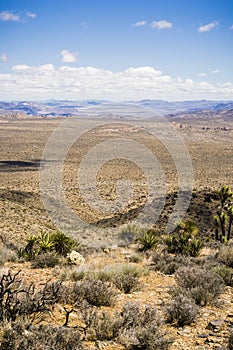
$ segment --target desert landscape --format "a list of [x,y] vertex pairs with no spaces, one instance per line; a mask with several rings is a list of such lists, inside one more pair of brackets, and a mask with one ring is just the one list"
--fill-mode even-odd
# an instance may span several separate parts
[[[166,229],[166,225],[174,207],[179,187],[176,165],[164,144],[147,132],[155,122],[151,118],[139,121],[144,127],[137,127],[137,120],[103,116],[97,120],[103,124],[80,137],[69,150],[63,165],[62,182],[67,205],[87,224],[85,229],[78,227],[64,234],[68,241],[64,237],[57,246],[52,239],[59,231],[43,203],[40,190],[40,174],[44,148],[50,136],[65,119],[61,117],[34,117],[26,115],[5,113],[0,119],[1,147],[0,175],[1,179],[1,220],[0,227],[1,249],[1,280],[0,285],[1,307],[7,309],[8,305],[3,295],[8,286],[8,296],[14,310],[16,299],[22,309],[26,299],[28,305],[34,305],[31,311],[15,311],[15,318],[1,312],[2,321],[13,322],[11,328],[5,324],[2,329],[1,349],[27,349],[29,339],[40,344],[40,326],[42,333],[51,324],[49,343],[42,345],[41,349],[53,348],[56,343],[55,329],[61,329],[61,349],[201,349],[232,349],[230,337],[233,325],[232,279],[233,271],[233,247],[231,241],[217,240],[214,219],[220,204],[218,192],[224,185],[233,188],[232,172],[233,166],[233,120],[231,108],[218,111],[179,112],[167,115],[167,119],[174,130],[182,139],[190,155],[193,169],[194,183],[190,204],[180,226],[171,234],[186,237],[185,246],[178,252],[179,242],[169,246]],[[164,205],[158,219],[153,223],[133,225],[135,220],[146,203],[148,192],[145,175],[140,167],[125,158],[127,154],[122,155],[122,159],[114,159],[103,165],[97,175],[97,188],[101,197],[111,203],[116,197],[116,182],[120,179],[129,180],[133,185],[133,196],[122,212],[107,214],[92,208],[85,200],[80,192],[77,176],[79,166],[86,153],[102,141],[129,138],[141,143],[154,154],[162,166],[166,179],[166,193]],[[43,301],[35,307],[36,294],[25,292],[23,296],[19,294],[11,300],[11,288],[17,290],[17,286],[26,291],[32,282]],[[207,282],[199,296],[193,295],[185,284],[194,275],[199,285]],[[84,261],[72,261],[71,250],[78,251]],[[195,245],[195,250],[187,250],[192,239],[199,241]],[[91,122],[82,115],[76,125]],[[128,324],[127,317],[131,319],[132,325]],[[67,250],[58,251],[64,245]],[[46,299],[49,288],[50,298]],[[24,342],[19,340],[23,334]]]
[[227,0],[117,0],[61,0],[57,1],[1,0],[0,5],[0,330],[0,350],[233,350],[233,44],[233,0]]

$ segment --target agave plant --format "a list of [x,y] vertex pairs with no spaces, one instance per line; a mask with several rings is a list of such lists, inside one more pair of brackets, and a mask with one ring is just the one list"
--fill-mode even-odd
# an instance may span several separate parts
[[37,243],[39,247],[40,253],[43,252],[51,251],[53,249],[54,245],[54,243],[52,237],[49,232],[42,231],[37,237],[36,239],[36,243]]
[[61,255],[66,256],[67,256],[68,252],[69,254],[73,248],[76,248],[81,244],[76,241],[62,232],[58,231],[59,232],[54,233],[52,237],[53,246],[56,252]]
[[141,245],[141,250],[144,251],[151,249],[156,249],[159,242],[159,239],[156,232],[152,229],[151,229],[146,232],[140,237],[139,237],[138,241]]

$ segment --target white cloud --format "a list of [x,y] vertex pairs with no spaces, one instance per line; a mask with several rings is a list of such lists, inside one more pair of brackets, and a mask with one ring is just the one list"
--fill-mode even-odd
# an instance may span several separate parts
[[207,73],[202,72],[197,74],[199,77],[206,77],[207,75]]
[[0,61],[5,62],[9,61],[8,60],[8,57],[6,53],[2,53],[4,54],[0,55]]
[[207,32],[215,28],[220,23],[217,21],[213,22],[212,22],[205,25],[199,26],[198,31],[201,32]]
[[124,71],[114,72],[94,67],[72,67],[68,65],[64,65],[56,68],[51,64],[47,64],[39,66],[24,65],[19,65],[13,66],[10,74],[0,74],[0,100],[14,100],[18,99],[45,100],[52,98],[61,99],[72,99],[76,100],[87,99],[135,100],[144,99],[160,99],[173,100],[196,99],[232,99],[233,91],[233,84],[228,82],[224,84],[211,84],[205,81],[196,81],[190,78],[184,79],[177,77],[172,77],[153,67],[146,66],[142,67],[130,67]]
[[230,30],[233,30],[233,25],[231,25],[230,28]]
[[172,27],[172,23],[165,20],[161,20],[157,21],[153,21],[151,24],[151,27],[154,29],[160,29],[158,30],[165,29],[171,29]]
[[142,21],[138,21],[132,25],[135,27],[139,27],[146,26],[147,25],[147,21],[143,20]]
[[211,72],[212,74],[216,74],[220,73],[220,70],[218,69],[213,70]]
[[63,50],[60,52],[61,56],[61,61],[65,63],[72,63],[77,61],[78,59],[78,54],[73,52],[71,52],[67,50]]
[[3,21],[13,21],[20,22],[20,16],[12,13],[13,12],[7,11],[4,11],[0,12],[0,20]]
[[35,19],[37,16],[37,14],[31,12],[27,12],[26,15],[30,18]]

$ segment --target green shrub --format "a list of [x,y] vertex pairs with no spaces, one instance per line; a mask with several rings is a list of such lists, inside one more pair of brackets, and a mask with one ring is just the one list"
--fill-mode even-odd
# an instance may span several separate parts
[[156,231],[152,229],[151,229],[147,231],[143,234],[143,235],[139,237],[137,241],[140,243],[140,250],[142,251],[151,250],[149,249],[153,249],[155,250],[157,248],[159,241],[158,235]]
[[204,244],[203,243],[203,242],[196,238],[196,236],[199,230],[195,223],[191,221],[184,221],[186,222],[181,222],[176,228],[174,232],[171,234],[166,235],[163,240],[165,244],[167,247],[168,252],[174,254],[184,254],[196,257],[199,253]]
[[233,268],[224,266],[217,266],[212,269],[212,271],[218,274],[223,280],[226,285],[229,286],[233,287]]
[[68,236],[62,232],[58,231],[52,235],[53,247],[56,253],[61,254],[59,255],[65,256],[73,250],[71,249],[77,248],[80,244],[72,238]]
[[165,312],[167,317],[167,321],[171,323],[175,323],[179,326],[183,327],[185,325],[190,325],[195,319],[198,313],[199,309],[197,305],[195,304],[194,300],[189,298],[184,295],[180,295],[176,296],[172,301],[166,308]]
[[34,260],[36,256],[46,253],[50,252],[54,252],[61,256],[67,256],[68,252],[69,254],[74,247],[79,247],[79,243],[74,240],[70,237],[59,231],[54,233],[51,233],[43,231],[40,234],[29,237],[27,241],[27,245],[25,247],[18,250],[18,255],[21,259],[23,258],[27,260]]
[[224,285],[224,281],[219,275],[204,268],[201,268],[197,266],[191,267],[183,267],[178,270],[175,275],[175,278],[179,288],[172,289],[174,294],[180,294],[181,292],[187,296],[194,299],[198,305],[205,306],[206,304],[214,302],[217,298],[223,291]]

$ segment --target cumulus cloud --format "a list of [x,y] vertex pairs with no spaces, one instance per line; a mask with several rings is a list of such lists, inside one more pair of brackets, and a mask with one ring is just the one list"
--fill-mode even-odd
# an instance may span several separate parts
[[4,11],[0,12],[0,20],[3,21],[14,21],[19,22],[20,20],[20,16],[15,14],[11,12],[6,10],[7,11]]
[[7,62],[8,61],[8,57],[6,53],[2,53],[4,54],[0,55],[0,61],[3,62]]
[[211,84],[205,81],[196,81],[190,78],[184,79],[180,77],[176,78],[165,74],[160,70],[148,66],[140,67],[130,67],[125,70],[117,72],[93,67],[75,67],[64,64],[56,69],[51,63],[39,66],[17,65],[12,67],[11,73],[5,74],[0,74],[0,100],[13,100],[17,99],[46,100],[51,98],[62,99],[100,99],[123,100],[156,99],[176,100],[193,99],[232,99],[233,89],[233,84],[228,82],[224,84]]
[[61,61],[65,63],[72,63],[77,61],[78,59],[78,54],[73,52],[71,52],[67,50],[63,50],[60,52],[61,56]]
[[158,30],[165,29],[171,29],[173,24],[172,23],[165,20],[161,20],[157,21],[153,21],[151,24],[151,27],[154,29],[160,29]]
[[139,27],[146,26],[147,25],[147,21],[143,20],[142,21],[138,21],[132,25],[135,27]]
[[37,16],[37,14],[31,12],[27,12],[26,15],[30,18],[35,19]]
[[212,74],[216,74],[220,73],[220,70],[218,69],[213,70],[211,72]]
[[206,77],[207,75],[207,73],[202,72],[197,74],[199,75],[197,76],[202,77]]
[[209,23],[205,25],[199,26],[198,31],[201,32],[207,32],[215,28],[219,23],[218,21],[214,21],[214,22]]

